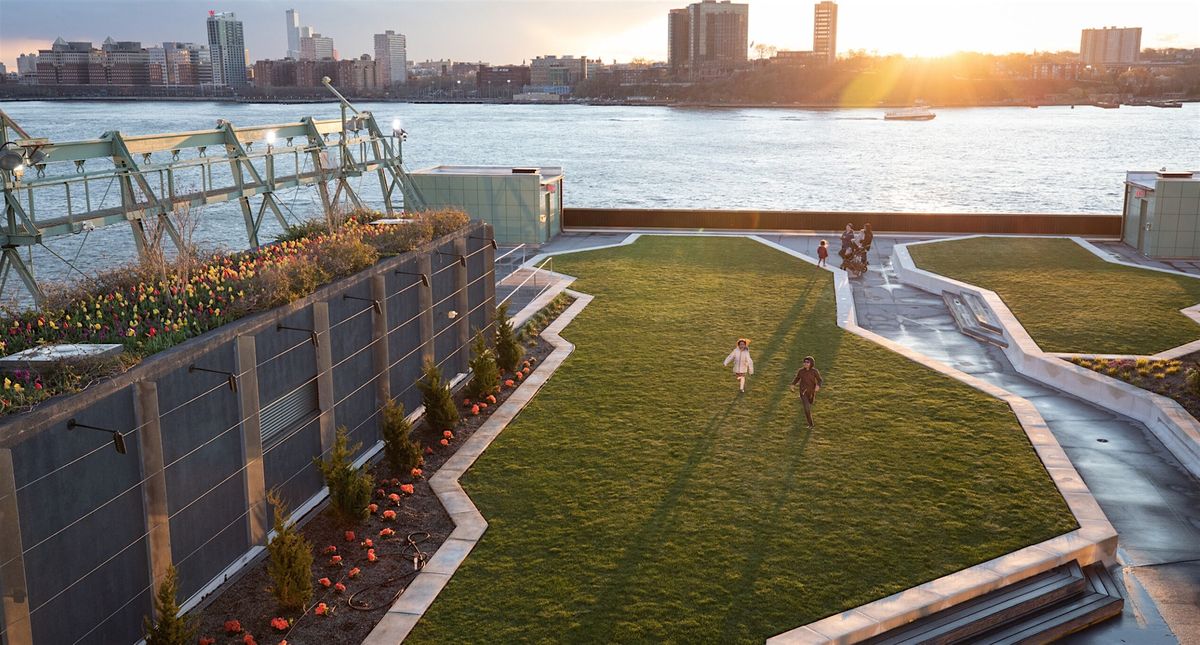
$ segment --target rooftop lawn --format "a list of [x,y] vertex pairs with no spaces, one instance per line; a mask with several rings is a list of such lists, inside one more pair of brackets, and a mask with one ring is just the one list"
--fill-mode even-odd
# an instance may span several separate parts
[[1200,279],[1129,267],[1105,261],[1071,240],[1058,238],[975,238],[910,246],[909,249],[917,267],[997,292],[1042,350],[1056,352],[1151,355],[1199,339],[1200,326],[1179,311],[1200,302]]
[[[1007,405],[837,328],[831,274],[747,239],[643,237],[635,245],[557,257],[555,269],[579,277],[573,288],[597,297],[562,333],[577,349],[464,477],[463,485],[491,526],[416,628],[409,642],[699,642],[756,641],[1071,530],[1077,526]],[[814,354],[827,381],[817,400],[817,430],[806,430],[800,405],[786,387],[805,354]],[[749,336],[756,370],[743,397],[722,361],[739,335]]]

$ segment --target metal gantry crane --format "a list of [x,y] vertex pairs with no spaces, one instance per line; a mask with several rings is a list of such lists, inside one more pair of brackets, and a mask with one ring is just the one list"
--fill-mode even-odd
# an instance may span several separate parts
[[[0,229],[0,294],[14,272],[39,306],[45,296],[21,250],[42,244],[45,239],[128,222],[139,256],[148,252],[147,222],[152,221],[181,249],[184,243],[172,215],[176,210],[235,200],[239,202],[250,247],[260,246],[259,233],[268,212],[284,229],[290,228],[276,193],[289,188],[317,187],[325,217],[333,217],[343,199],[358,209],[363,204],[348,180],[373,172],[377,174],[387,215],[425,209],[425,203],[404,166],[401,151],[405,133],[396,123],[391,134],[384,134],[371,112],[357,110],[324,79],[341,103],[342,118],[322,120],[306,117],[291,123],[241,127],[220,119],[214,129],[130,136],[112,130],[93,140],[59,142],[31,136],[0,110],[0,177],[3,181],[4,220]],[[106,196],[115,183],[121,203],[106,207]],[[403,201],[400,207],[392,203],[397,196]],[[104,197],[96,198],[103,185]]]

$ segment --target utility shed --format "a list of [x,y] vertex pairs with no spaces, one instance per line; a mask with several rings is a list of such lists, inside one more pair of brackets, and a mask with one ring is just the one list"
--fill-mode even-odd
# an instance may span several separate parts
[[436,166],[411,172],[415,187],[429,208],[456,208],[465,211],[473,219],[483,220],[493,226],[497,242],[504,244],[543,244],[562,231],[562,191],[563,171],[562,167],[456,166]]
[[1200,259],[1200,171],[1127,171],[1122,228],[1122,240],[1147,257],[1159,259]]

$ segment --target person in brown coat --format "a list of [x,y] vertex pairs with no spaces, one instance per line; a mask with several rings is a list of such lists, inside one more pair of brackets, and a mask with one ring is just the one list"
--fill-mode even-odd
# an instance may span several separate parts
[[791,385],[794,392],[799,385],[799,395],[804,411],[808,427],[813,429],[814,423],[812,415],[812,407],[815,403],[815,396],[823,382],[822,376],[815,366],[815,359],[811,356],[806,356],[803,360],[803,365],[797,372]]

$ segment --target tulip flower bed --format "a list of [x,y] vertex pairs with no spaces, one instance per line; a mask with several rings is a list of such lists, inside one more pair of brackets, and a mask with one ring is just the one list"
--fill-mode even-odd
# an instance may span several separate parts
[[1200,302],[1200,279],[1121,265],[1105,261],[1070,239],[1056,238],[1001,238],[981,237],[908,246],[913,262],[920,268],[996,292],[1044,352],[1150,355],[1200,339],[1200,326],[1179,311]]
[[424,463],[409,473],[392,473],[384,460],[371,468],[376,485],[367,521],[350,528],[338,525],[329,511],[323,511],[304,523],[301,532],[314,547],[312,575],[315,594],[308,611],[300,615],[282,613],[269,589],[271,582],[264,562],[254,566],[197,614],[201,637],[214,645],[245,645],[247,634],[260,645],[319,643],[336,645],[361,643],[402,591],[412,582],[414,570],[412,560],[417,550],[431,557],[455,527],[427,481],[509,396],[553,348],[539,338],[532,339],[518,372],[503,375],[500,391],[481,402],[461,400],[460,423],[451,431],[432,429],[423,424],[413,430],[413,439],[425,447]]
[[324,284],[370,267],[382,256],[400,254],[468,224],[467,215],[456,211],[422,213],[415,223],[385,226],[366,223],[380,214],[366,213],[350,217],[335,233],[316,229],[307,237],[286,240],[241,253],[218,254],[173,266],[130,266],[56,294],[43,310],[20,312],[0,319],[0,356],[47,344],[68,343],[108,343],[124,345],[125,353],[120,359],[72,363],[44,372],[23,370],[8,374],[0,391],[0,415],[20,412],[53,395],[82,389],[94,380],[134,364],[141,359],[244,316],[266,310],[308,295]]
[[[561,333],[576,349],[461,480],[490,527],[418,624],[407,642],[753,642],[1069,531],[1077,525],[1006,404],[838,328],[831,274],[748,239],[643,237],[633,245],[556,257],[555,270],[578,277],[572,288],[596,297]],[[786,387],[807,354],[814,355],[826,381],[816,401],[816,430],[806,429],[800,404]],[[723,361],[738,337],[749,337],[756,369],[743,396]]]

